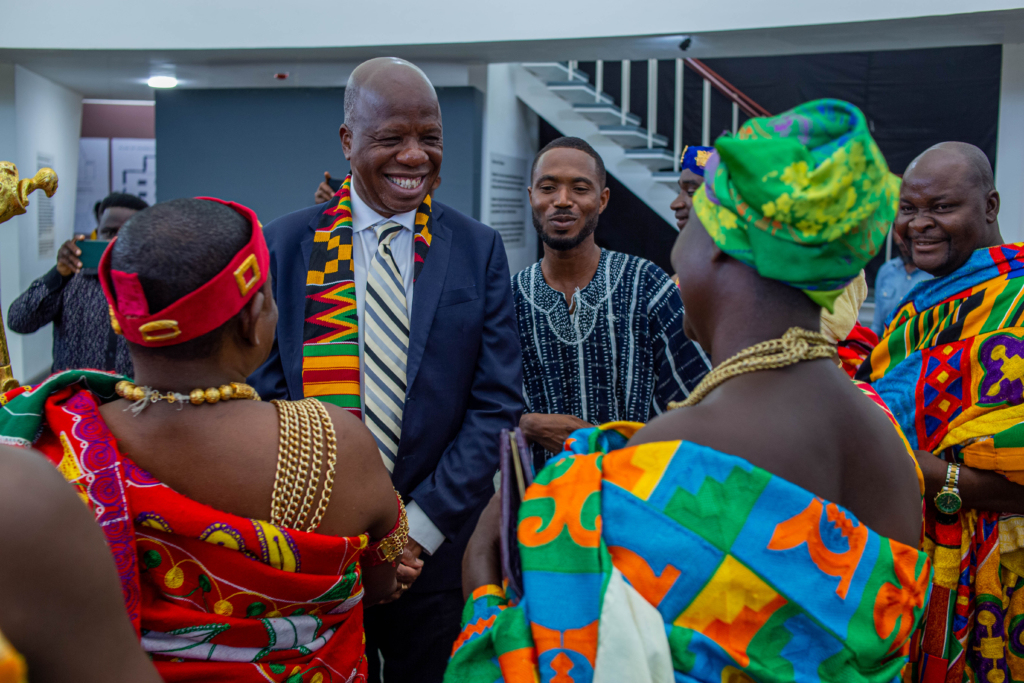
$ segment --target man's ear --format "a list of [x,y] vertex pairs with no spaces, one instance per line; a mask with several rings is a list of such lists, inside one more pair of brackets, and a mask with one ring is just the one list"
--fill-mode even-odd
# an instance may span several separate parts
[[342,144],[344,156],[347,160],[351,159],[352,142],[353,132],[346,124],[342,124],[339,129],[339,136]]
[[607,186],[602,189],[600,197],[601,204],[598,213],[603,213],[607,206],[610,196],[610,190]]
[[988,223],[994,223],[997,219],[1000,207],[1000,197],[998,191],[993,189],[988,194],[986,201],[986,218]]
[[264,313],[264,309],[267,299],[262,287],[251,300],[243,307],[239,317],[241,338],[253,346],[257,346],[259,342],[258,336],[259,320]]

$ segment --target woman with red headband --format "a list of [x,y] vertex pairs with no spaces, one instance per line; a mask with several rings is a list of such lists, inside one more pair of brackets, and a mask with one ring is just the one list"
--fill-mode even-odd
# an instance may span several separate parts
[[133,381],[94,371],[65,371],[32,390],[19,389],[0,397],[0,441],[38,448],[53,462],[91,508],[116,559],[127,611],[165,681],[299,681],[310,683],[365,680],[362,607],[396,594],[395,563],[405,544],[407,521],[371,434],[359,420],[341,408],[314,400],[264,403],[244,379],[265,361],[273,346],[277,312],[268,281],[269,254],[255,213],[234,203],[202,198],[170,201],[140,212],[126,224],[101,261],[100,274],[115,329],[128,340],[136,373]]

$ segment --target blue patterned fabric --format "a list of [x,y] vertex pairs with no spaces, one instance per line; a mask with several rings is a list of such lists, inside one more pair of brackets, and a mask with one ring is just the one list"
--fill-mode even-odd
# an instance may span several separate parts
[[[571,414],[593,424],[617,421],[644,422],[665,410],[669,402],[684,399],[710,369],[704,352],[683,334],[683,305],[677,289],[664,271],[643,258],[602,249],[598,268],[591,282],[576,295],[576,312],[571,315],[565,297],[545,282],[539,262],[512,277],[512,284],[523,356],[526,413]],[[535,462],[539,465],[554,454],[534,445]]]

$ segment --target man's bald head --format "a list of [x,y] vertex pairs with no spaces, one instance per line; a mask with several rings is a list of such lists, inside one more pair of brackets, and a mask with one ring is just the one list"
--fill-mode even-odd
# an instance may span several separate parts
[[950,141],[936,144],[926,150],[913,160],[907,168],[904,177],[912,176],[920,163],[924,162],[927,167],[931,167],[936,164],[954,164],[959,167],[963,180],[983,193],[987,193],[995,189],[993,169],[986,154],[977,146],[962,142]]
[[366,103],[373,109],[387,108],[392,98],[415,99],[428,103],[432,102],[439,112],[436,91],[424,72],[418,67],[410,62],[396,57],[383,57],[372,59],[362,63],[351,74],[347,83],[344,98],[344,115],[346,124],[359,125],[361,116],[367,114],[360,105]]
[[931,147],[915,159],[906,169],[900,191],[900,204],[894,228],[907,246],[917,267],[937,277],[948,275],[964,265],[976,250],[1003,244],[998,225],[999,196],[994,187],[992,168],[985,154],[976,146],[960,142],[945,142]]

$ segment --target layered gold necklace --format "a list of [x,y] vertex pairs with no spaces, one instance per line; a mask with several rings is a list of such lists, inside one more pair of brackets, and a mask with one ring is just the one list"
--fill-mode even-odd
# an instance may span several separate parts
[[825,335],[798,327],[790,327],[781,338],[765,341],[744,349],[720,364],[705,377],[684,401],[670,403],[668,409],[695,406],[712,391],[726,381],[740,375],[762,370],[779,369],[802,361],[836,357],[836,349]]

